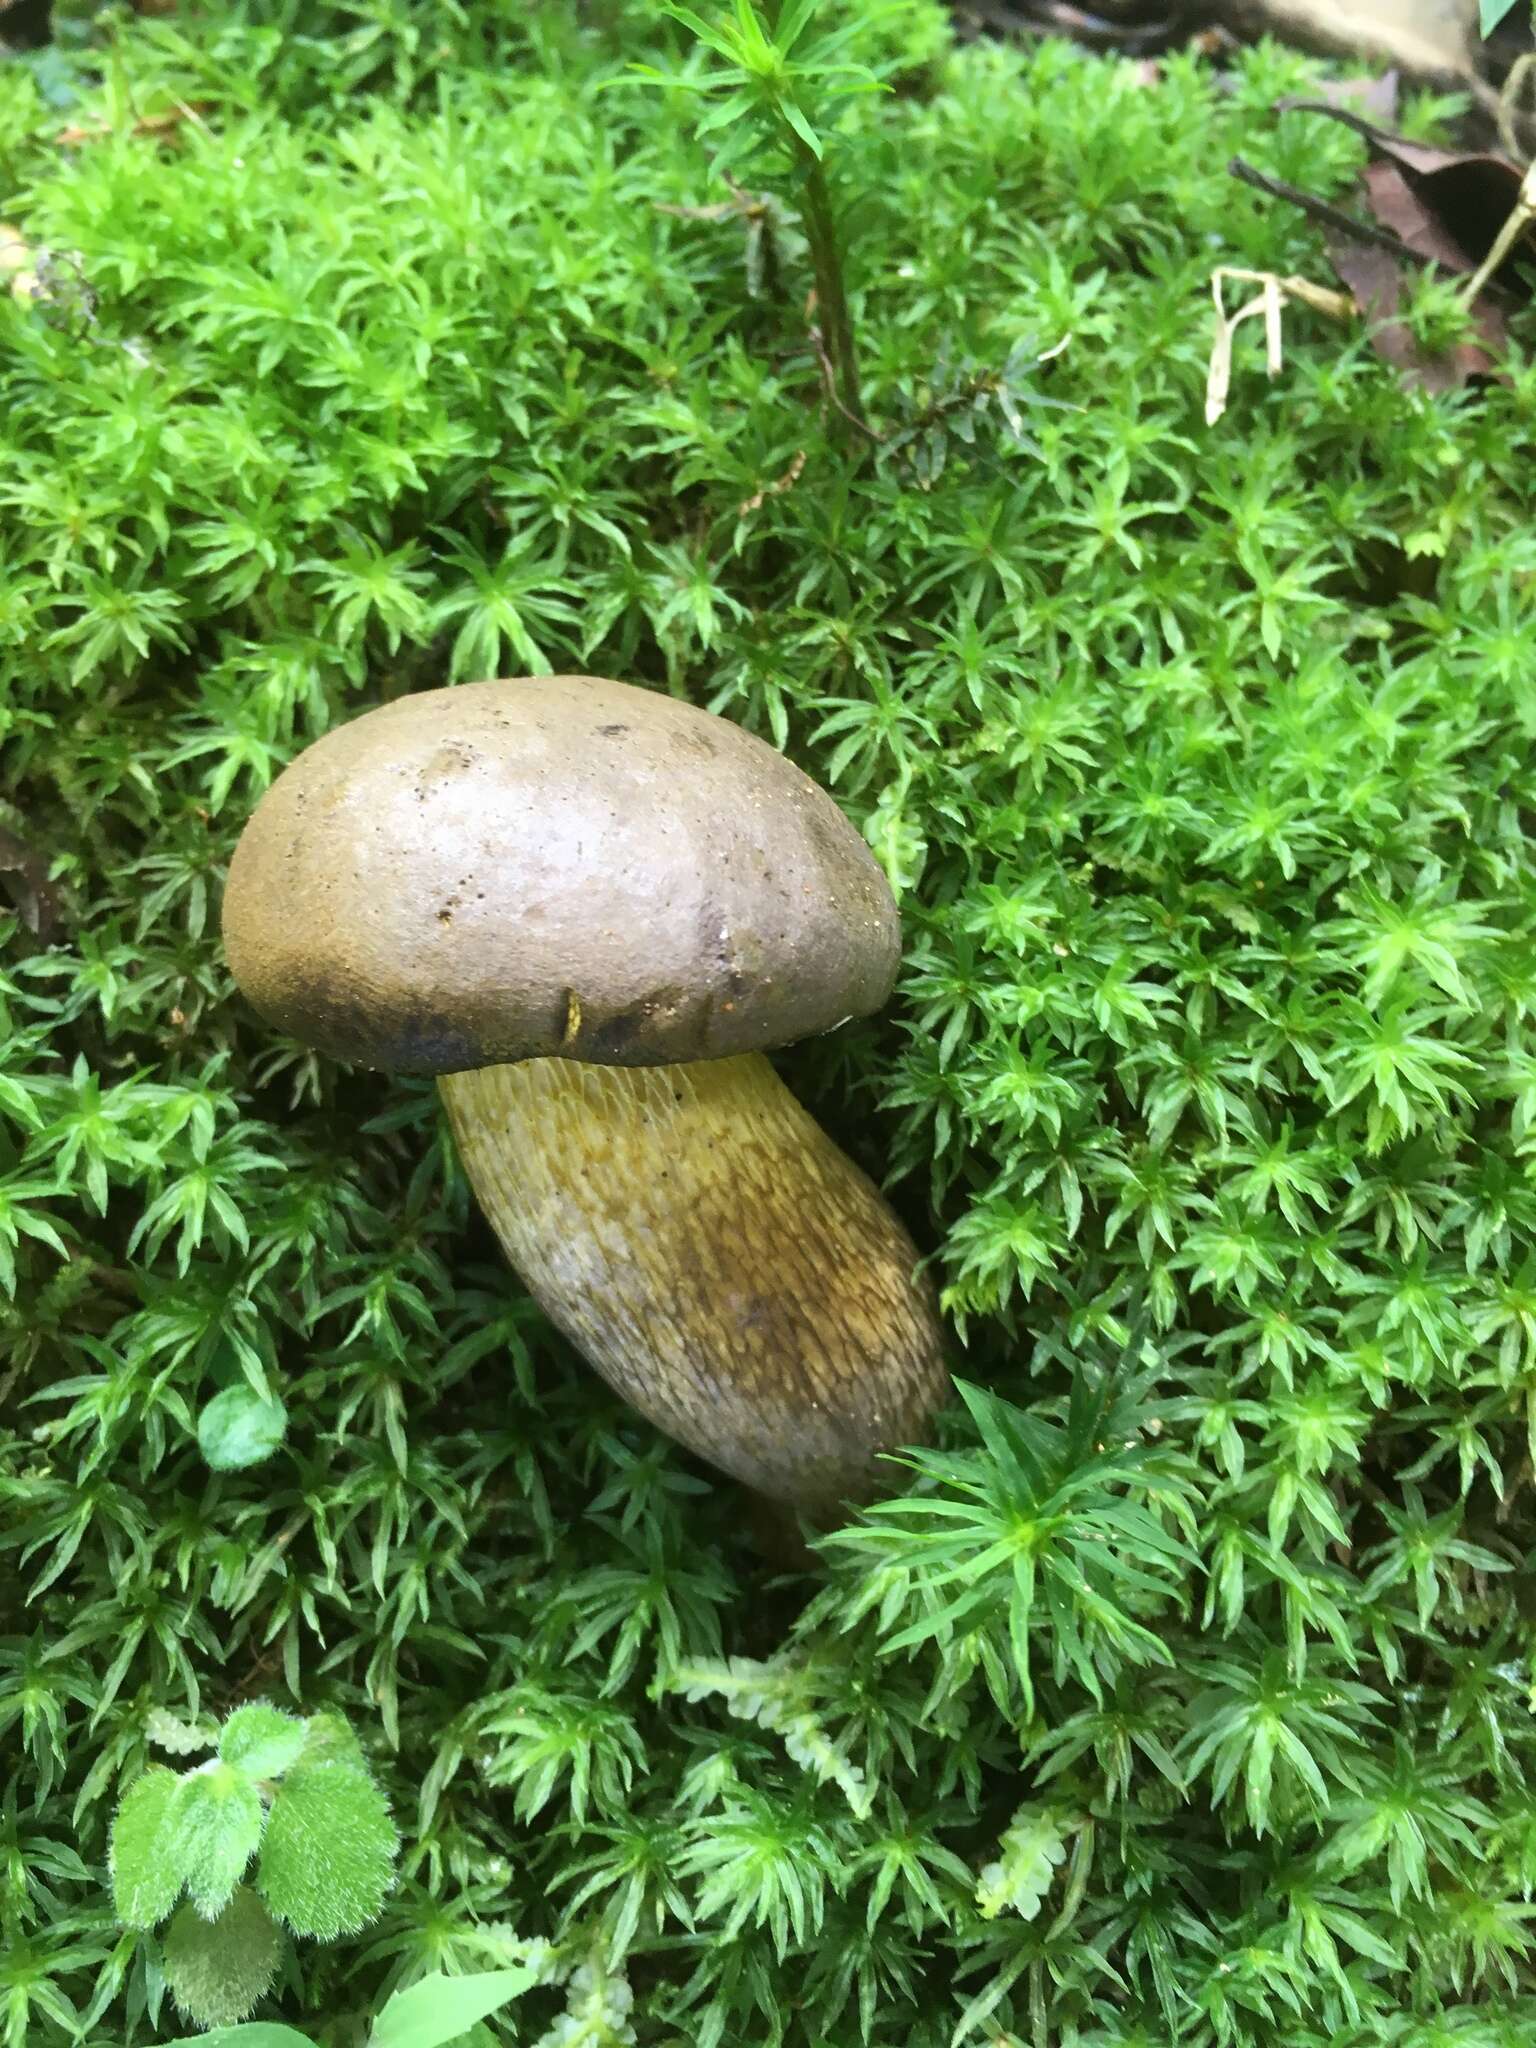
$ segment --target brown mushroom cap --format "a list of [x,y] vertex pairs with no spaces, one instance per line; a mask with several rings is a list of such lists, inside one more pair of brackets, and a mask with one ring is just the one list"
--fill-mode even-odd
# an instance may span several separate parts
[[222,915],[229,964],[250,1001],[274,1025],[328,1053],[379,1068],[440,1074],[546,1055],[638,1067],[777,1048],[881,1007],[894,980],[900,945],[897,910],[878,864],[831,798],[775,750],[730,722],[656,692],[588,676],[486,682],[403,697],[335,730],[296,758],[260,800],[233,855]]

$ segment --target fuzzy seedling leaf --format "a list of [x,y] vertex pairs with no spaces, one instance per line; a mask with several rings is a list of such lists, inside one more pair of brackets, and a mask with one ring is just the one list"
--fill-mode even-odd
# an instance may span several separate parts
[[[182,1907],[169,1927],[163,1943],[165,1975],[178,2007],[198,2024],[220,2027],[245,2018],[271,1985],[281,1960],[283,1941],[281,1933],[255,1893],[244,1885],[236,1887],[216,1920],[206,1920],[189,1904]],[[253,2042],[247,2048],[263,2048]]]
[[224,1761],[215,1761],[200,1767],[178,1781],[169,1805],[172,1853],[183,1872],[193,1906],[207,1921],[221,1916],[261,1839],[265,1812],[260,1795],[248,1776]]
[[288,1417],[286,1407],[279,1401],[265,1400],[248,1386],[243,1384],[224,1389],[206,1404],[199,1415],[197,1430],[199,1447],[210,1468],[221,1471],[241,1470],[265,1461],[280,1447],[286,1432]]
[[325,1939],[357,1931],[377,1914],[390,1885],[397,1838],[383,1795],[365,1771],[353,1763],[341,1760],[299,1764],[285,1777],[275,1793],[267,1822],[260,1868],[260,1886],[271,1910],[296,1933]]
[[227,1720],[218,1741],[220,1759],[254,1779],[275,1778],[287,1770],[298,1760],[306,1744],[306,1727],[301,1720],[263,1702],[254,1702],[236,1709]]
[[438,2048],[465,2035],[490,2013],[519,1996],[538,1981],[538,1972],[528,1967],[448,1978],[440,1973],[430,1975],[388,1999],[374,2025],[368,2048]]
[[305,1765],[322,1762],[343,1762],[367,1775],[368,1768],[364,1752],[355,1731],[342,1715],[328,1710],[322,1710],[309,1716],[306,1722],[302,1761]]
[[172,1910],[183,1889],[184,1870],[171,1851],[175,1831],[170,1809],[179,1784],[177,1776],[163,1765],[151,1765],[129,1788],[118,1809],[112,1829],[111,1868],[114,1901],[118,1915],[127,1927],[151,1929]]

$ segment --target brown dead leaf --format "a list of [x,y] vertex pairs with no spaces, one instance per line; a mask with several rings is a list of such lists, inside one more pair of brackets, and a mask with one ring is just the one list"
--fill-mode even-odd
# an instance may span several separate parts
[[48,878],[46,861],[15,833],[0,824],[0,884],[26,928],[46,944],[54,937],[61,921],[59,899]]
[[1392,122],[1399,116],[1400,74],[1394,67],[1378,75],[1322,81],[1319,86],[1320,99],[1330,107],[1352,110],[1378,124]]
[[[1384,131],[1343,106],[1315,101],[1283,102],[1279,111],[1311,112],[1342,121],[1365,139],[1372,155],[1363,177],[1371,213],[1416,253],[1463,274],[1474,273],[1491,250],[1520,197],[1524,168],[1500,153],[1445,150]],[[1513,249],[1495,274],[1499,282],[1528,297],[1532,281],[1519,275],[1522,249]]]
[[1450,270],[1468,274],[1474,266],[1465,247],[1438,212],[1426,202],[1418,187],[1396,162],[1384,159],[1366,165],[1361,179],[1373,217],[1392,230],[1409,249]]
[[[1380,129],[1351,108],[1333,101],[1280,102],[1276,112],[1308,112],[1341,121],[1365,138],[1371,155],[1360,182],[1370,217],[1362,220],[1328,201],[1257,174],[1239,159],[1230,168],[1245,181],[1301,207],[1323,226],[1333,266],[1371,322],[1371,345],[1413,385],[1440,391],[1478,376],[1492,376],[1508,343],[1506,308],[1536,297],[1536,175],[1496,152],[1444,150]],[[1461,290],[1478,337],[1440,352],[1426,350],[1399,316],[1406,280],[1416,267],[1428,267],[1467,280]]]
[[[1433,257],[1447,267],[1471,274],[1488,254],[1520,195],[1521,170],[1501,157],[1441,154],[1442,161],[1417,169],[1401,151],[1384,149],[1379,159],[1367,167],[1364,184],[1375,217],[1394,229],[1411,249]],[[1500,281],[1518,288],[1519,251],[1513,251],[1500,268]]]
[[[173,136],[183,123],[190,121],[202,127],[200,108],[206,106],[207,102],[187,103],[177,101],[172,108],[141,117],[132,124],[131,133],[138,136],[157,135]],[[88,142],[106,139],[118,131],[110,124],[71,125],[60,131],[56,139],[61,146],[75,147]]]
[[1448,390],[1478,376],[1492,375],[1509,338],[1502,309],[1487,300],[1479,300],[1473,315],[1483,343],[1464,342],[1438,355],[1425,349],[1398,315],[1405,283],[1400,263],[1389,251],[1353,239],[1334,229],[1325,236],[1333,266],[1370,322],[1369,337],[1374,351],[1399,371],[1405,384],[1433,392]]

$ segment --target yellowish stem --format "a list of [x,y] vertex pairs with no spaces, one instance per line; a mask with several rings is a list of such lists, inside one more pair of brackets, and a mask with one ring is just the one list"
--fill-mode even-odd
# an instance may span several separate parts
[[467,1175],[509,1259],[547,1314],[608,1382],[670,1435],[766,1495],[816,1513],[879,1486],[876,1451],[919,1439],[948,1388],[941,1334],[928,1288],[915,1275],[917,1251],[882,1197],[788,1092],[766,1059],[756,1054],[680,1066],[624,1069],[548,1057],[442,1077],[439,1084]]
[[1508,256],[1515,244],[1529,229],[1536,214],[1536,162],[1524,174],[1515,205],[1503,224],[1483,261],[1463,287],[1464,304],[1470,306]]

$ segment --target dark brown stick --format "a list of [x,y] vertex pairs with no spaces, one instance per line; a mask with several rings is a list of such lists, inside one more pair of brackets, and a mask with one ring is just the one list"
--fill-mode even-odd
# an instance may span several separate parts
[[[1432,256],[1414,250],[1397,235],[1373,223],[1362,220],[1312,194],[1263,174],[1241,157],[1234,157],[1228,164],[1229,173],[1258,190],[1302,209],[1308,216],[1352,238],[1384,248],[1402,260],[1435,271],[1448,278],[1461,278],[1464,273]],[[1515,296],[1502,286],[1488,284],[1485,291],[1510,303],[1519,303]]]

